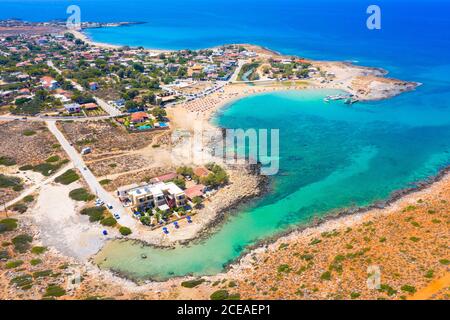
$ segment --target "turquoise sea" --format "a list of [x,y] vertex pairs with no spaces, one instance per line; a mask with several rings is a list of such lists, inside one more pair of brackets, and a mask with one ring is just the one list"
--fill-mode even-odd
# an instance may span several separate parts
[[[450,4],[445,1],[377,1],[382,10],[382,30],[370,31],[365,27],[366,7],[372,3],[356,0],[333,1],[329,0],[229,1],[128,1],[83,0],[69,2],[81,6],[83,20],[120,21],[141,21],[147,23],[128,27],[92,29],[87,32],[96,41],[169,49],[202,48],[225,43],[242,42],[260,44],[281,52],[319,59],[352,61],[359,64],[386,68],[393,77],[424,83],[417,90],[388,100],[357,104],[350,107],[339,102],[327,104],[321,99],[334,91],[320,90],[269,93],[242,99],[222,110],[213,120],[219,125],[232,128],[280,128],[280,173],[271,178],[272,192],[235,213],[210,238],[187,247],[181,246],[172,250],[164,250],[118,241],[109,243],[99,256],[108,258],[100,266],[122,272],[132,277],[162,279],[192,273],[200,275],[220,272],[228,262],[238,257],[246,248],[257,241],[308,221],[313,217],[351,206],[363,206],[388,197],[393,191],[410,186],[433,175],[450,164],[450,50]],[[64,18],[68,0],[51,1],[1,0],[0,18],[17,17],[32,20]],[[149,258],[140,259],[143,252]]]

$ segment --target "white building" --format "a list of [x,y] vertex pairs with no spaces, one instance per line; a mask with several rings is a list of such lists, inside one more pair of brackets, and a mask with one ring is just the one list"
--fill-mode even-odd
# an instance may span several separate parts
[[135,187],[131,189],[125,190],[122,188],[117,191],[122,200],[129,201],[131,208],[137,210],[158,208],[164,211],[170,208],[182,206],[186,205],[186,197],[184,191],[172,182],[165,183],[163,182],[153,184],[149,184]]

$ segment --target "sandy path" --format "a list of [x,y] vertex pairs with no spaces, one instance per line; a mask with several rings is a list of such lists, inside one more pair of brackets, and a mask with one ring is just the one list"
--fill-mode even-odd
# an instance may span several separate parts
[[22,193],[19,196],[5,204],[5,207],[9,207],[20,201],[26,197],[26,196],[31,195],[43,186],[51,182],[58,176],[67,170],[73,167],[73,164],[68,164],[53,174],[50,178],[43,180],[40,173],[28,172],[21,172],[17,175],[25,181],[32,184],[32,186],[28,188]]
[[34,219],[39,230],[42,243],[46,246],[53,247],[63,254],[81,260],[86,260],[100,249],[108,238],[117,235],[115,230],[107,229],[110,235],[106,237],[102,235],[103,228],[100,224],[89,222],[88,217],[80,215],[78,212],[83,203],[74,201],[68,196],[69,192],[74,189],[82,187],[79,183],[73,183],[68,186],[57,184],[51,184],[43,186],[35,206],[31,211],[32,218]]
[[450,273],[448,273],[443,277],[438,279],[432,282],[426,287],[420,290],[413,295],[407,300],[425,300],[429,299],[435,294],[447,287],[450,287]]

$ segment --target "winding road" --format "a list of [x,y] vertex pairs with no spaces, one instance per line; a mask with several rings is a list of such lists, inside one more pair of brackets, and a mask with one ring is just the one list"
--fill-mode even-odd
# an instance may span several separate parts
[[68,141],[60,130],[56,127],[56,121],[52,120],[48,120],[46,123],[50,131],[56,138],[72,162],[75,168],[79,170],[90,189],[92,193],[102,200],[107,204],[112,205],[111,213],[120,217],[120,224],[127,227],[132,228],[136,225],[136,221],[129,215],[125,211],[120,201],[113,196],[103,188],[89,168],[86,166],[82,157],[72,145]]

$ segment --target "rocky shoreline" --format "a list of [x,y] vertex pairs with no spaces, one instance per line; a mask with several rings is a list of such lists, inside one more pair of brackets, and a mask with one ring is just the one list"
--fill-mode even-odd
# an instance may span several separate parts
[[415,187],[401,189],[393,192],[389,198],[385,200],[377,202],[371,205],[363,207],[357,207],[345,209],[334,213],[329,213],[322,217],[315,217],[312,222],[296,227],[290,229],[260,241],[248,247],[235,259],[226,264],[225,272],[229,271],[239,266],[246,256],[259,249],[266,249],[277,241],[283,238],[298,234],[307,229],[316,228],[328,222],[337,220],[346,217],[358,214],[362,214],[370,211],[374,209],[384,209],[406,196],[423,190],[440,181],[450,173],[450,165],[437,172],[438,174],[425,180],[416,183]]

